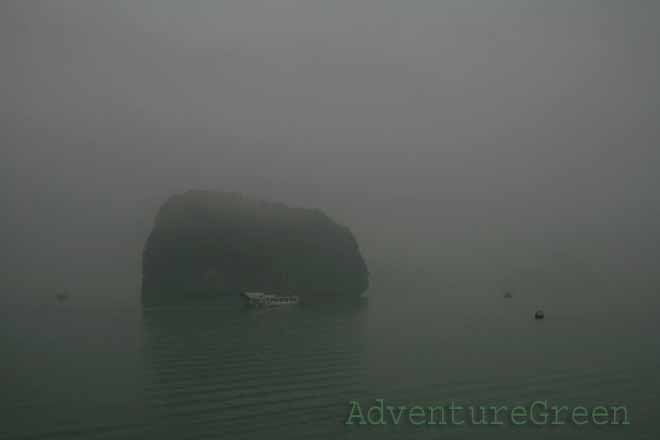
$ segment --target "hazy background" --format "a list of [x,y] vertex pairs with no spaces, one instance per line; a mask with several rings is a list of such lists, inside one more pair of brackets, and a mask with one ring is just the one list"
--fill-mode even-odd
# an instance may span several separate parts
[[[622,288],[617,293],[633,302],[656,297],[659,289],[659,120],[658,54],[660,3],[652,1],[572,1],[288,0],[176,1],[172,0],[42,1],[5,0],[0,7],[0,170],[2,301],[52,301],[55,290],[70,289],[72,297],[101,301],[135,301],[138,297],[141,249],[158,206],[169,194],[195,188],[230,190],[320,209],[354,229],[374,276],[389,269],[437,273],[438,284],[478,283],[496,290],[537,284],[560,291],[563,282]],[[599,289],[590,289],[590,300],[598,299]]]

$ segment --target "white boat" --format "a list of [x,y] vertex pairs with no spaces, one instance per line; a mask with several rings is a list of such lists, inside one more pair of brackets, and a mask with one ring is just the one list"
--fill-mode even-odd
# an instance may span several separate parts
[[245,292],[240,294],[247,305],[255,307],[268,307],[290,305],[296,304],[300,301],[298,296],[291,295],[287,296],[283,296],[272,294],[268,294],[260,292]]

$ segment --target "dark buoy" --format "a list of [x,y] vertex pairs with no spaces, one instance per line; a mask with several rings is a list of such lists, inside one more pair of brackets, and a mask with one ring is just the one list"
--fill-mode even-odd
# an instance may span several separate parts
[[504,298],[512,298],[512,296],[511,292],[508,292],[508,291],[504,294]]
[[68,294],[65,292],[61,292],[56,294],[56,297],[59,302],[63,302],[67,300],[68,298]]
[[544,312],[542,310],[538,310],[537,312],[536,310],[535,316],[534,314],[535,319],[539,320],[540,319],[544,319]]

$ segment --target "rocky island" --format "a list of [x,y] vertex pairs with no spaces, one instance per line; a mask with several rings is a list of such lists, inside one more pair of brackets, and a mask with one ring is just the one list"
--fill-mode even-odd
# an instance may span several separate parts
[[287,207],[283,204],[261,201],[235,193],[207,191],[190,191],[170,197],[160,208],[154,226],[143,249],[142,272],[142,301],[146,304],[202,297],[237,296],[244,291],[259,291],[299,295],[304,301],[329,300],[358,297],[368,288],[368,269],[352,233],[348,228],[337,223],[319,210]]

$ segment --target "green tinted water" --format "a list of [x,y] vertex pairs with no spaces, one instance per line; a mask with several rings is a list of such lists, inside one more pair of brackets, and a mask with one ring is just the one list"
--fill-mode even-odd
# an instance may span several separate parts
[[[532,317],[541,299],[532,293],[516,292],[512,299],[504,299],[501,293],[465,287],[402,289],[394,282],[372,288],[370,301],[359,305],[243,310],[234,301],[210,302],[176,307],[92,306],[75,302],[12,306],[3,311],[0,349],[2,378],[0,439],[326,439],[563,438],[588,439],[615,438],[656,439],[660,430],[657,426],[660,354],[655,310],[629,303],[568,302],[543,298],[546,320],[536,322]],[[377,426],[345,426],[351,399],[369,405],[379,398],[393,405],[428,405],[448,402],[511,405],[545,399],[563,405],[624,404],[630,409],[631,425],[623,427],[567,426],[414,426],[407,422]]]

